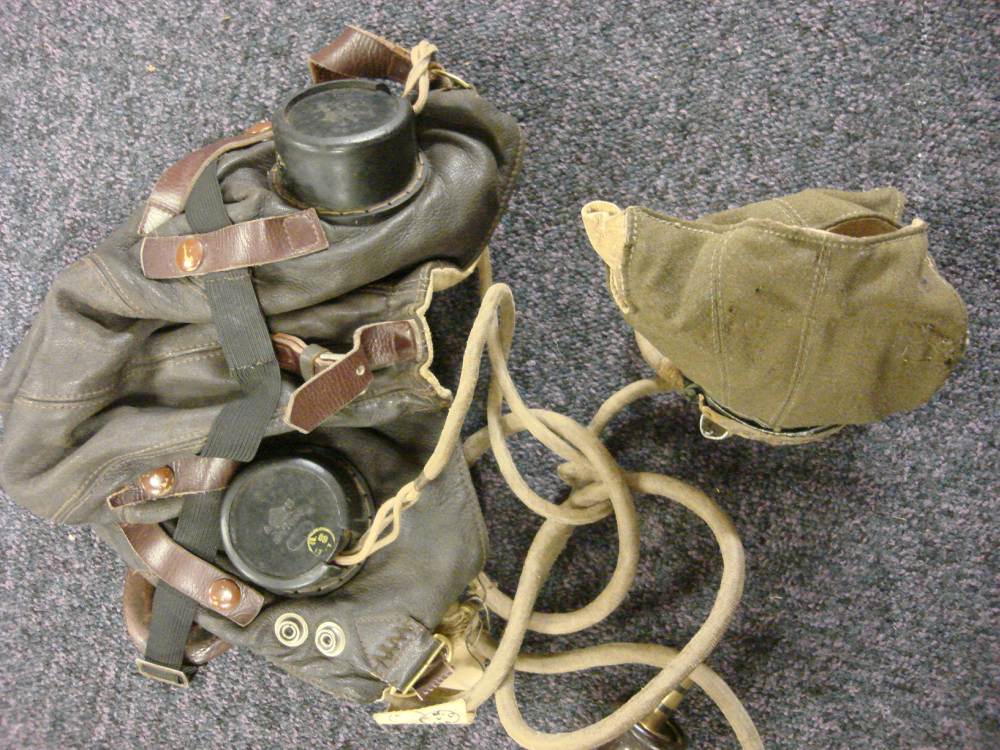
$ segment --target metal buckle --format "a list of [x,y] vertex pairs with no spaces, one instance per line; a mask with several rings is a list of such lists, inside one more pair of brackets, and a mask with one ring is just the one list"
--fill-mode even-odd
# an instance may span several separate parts
[[699,425],[699,429],[702,436],[707,439],[715,441],[721,441],[730,437],[730,432],[710,419],[704,413],[700,415]]
[[427,672],[440,654],[444,652],[446,661],[450,663],[452,652],[451,644],[447,637],[441,634],[435,633],[433,635],[434,640],[438,641],[438,645],[426,660],[422,666],[410,680],[406,686],[401,689],[391,686],[385,691],[386,695],[396,698],[407,698],[417,695],[414,689],[414,687]]
[[435,70],[435,73],[450,80],[454,86],[464,89],[475,90],[474,86],[456,75],[441,67]]
[[174,687],[187,688],[190,684],[190,677],[194,675],[196,669],[188,667],[180,669],[173,668],[143,659],[138,658],[135,662],[139,674],[150,679],[170,685]]

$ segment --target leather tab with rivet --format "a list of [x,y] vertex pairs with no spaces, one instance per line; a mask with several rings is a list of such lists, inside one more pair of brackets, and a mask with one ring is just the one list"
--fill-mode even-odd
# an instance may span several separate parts
[[154,576],[205,608],[213,611],[242,627],[253,621],[264,605],[264,597],[252,587],[193,554],[172,540],[159,524],[120,524],[119,528],[133,551]]
[[315,208],[289,214],[259,219],[230,225],[208,233],[177,236],[150,236],[143,239],[140,249],[140,258],[143,274],[151,279],[170,279],[262,265],[286,260],[327,249],[329,242]]
[[[295,391],[290,398],[284,416],[286,424],[301,432],[308,433],[363,393],[373,381],[373,370],[416,359],[418,352],[417,338],[411,321],[392,321],[363,327],[355,332],[355,346],[348,354],[320,370]],[[284,360],[291,359],[290,352],[285,352]],[[318,357],[312,361],[319,365],[322,358]],[[289,342],[281,344],[287,348]]]
[[238,467],[238,463],[228,459],[192,455],[182,457],[168,464],[143,472],[135,482],[125,485],[106,498],[107,506],[112,510],[195,493],[225,489]]
[[[123,591],[123,612],[127,633],[140,654],[145,654],[152,611],[152,601],[155,588],[143,575],[136,571],[130,569],[126,574]],[[193,625],[185,648],[184,659],[186,664],[199,666],[204,664],[229,650],[231,645],[197,625]]]

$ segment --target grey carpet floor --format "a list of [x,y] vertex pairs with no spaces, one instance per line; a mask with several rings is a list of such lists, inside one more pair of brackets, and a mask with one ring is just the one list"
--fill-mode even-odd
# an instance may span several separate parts
[[[514,286],[521,315],[512,369],[528,401],[585,420],[610,391],[646,373],[577,220],[581,203],[596,198],[648,205],[687,217],[812,186],[863,188],[895,184],[909,195],[909,214],[930,222],[933,255],[970,307],[971,347],[959,370],[930,405],[815,447],[780,451],[744,442],[709,443],[698,436],[692,407],[671,397],[633,407],[611,428],[610,445],[625,466],[668,472],[707,489],[730,511],[747,545],[748,581],[743,605],[711,663],[742,697],[770,748],[987,748],[1000,746],[996,409],[998,329],[998,6],[991,2],[852,2],[768,3],[444,2],[5,2],[0,10],[0,348],[3,361],[25,332],[54,274],[102,239],[173,158],[267,115],[281,95],[306,83],[304,59],[352,21],[403,42],[434,39],[444,62],[522,122],[529,141],[521,183],[493,244],[498,276]],[[152,747],[511,748],[490,704],[469,729],[380,730],[360,707],[341,704],[246,653],[230,653],[203,671],[191,691],[171,691],[135,677],[118,606],[123,565],[85,529],[58,527],[32,517],[4,497],[0,511],[0,746],[17,748]],[[643,564],[627,604],[591,637],[557,639],[556,646],[610,639],[686,642],[709,609],[720,569],[710,538],[684,513],[643,499]],[[519,678],[518,692],[531,723],[555,731],[597,717],[640,685],[648,671],[624,668],[567,678]],[[577,535],[542,599],[550,610],[579,606],[598,591],[614,563],[612,529],[602,524]],[[510,590],[536,522],[506,493],[488,464],[476,476],[494,545],[488,569]],[[466,289],[447,296],[435,311],[443,373],[453,372],[476,300]],[[734,742],[710,702],[696,693],[680,714],[695,748],[732,747]],[[551,460],[525,442],[517,448],[537,486],[555,491]]]

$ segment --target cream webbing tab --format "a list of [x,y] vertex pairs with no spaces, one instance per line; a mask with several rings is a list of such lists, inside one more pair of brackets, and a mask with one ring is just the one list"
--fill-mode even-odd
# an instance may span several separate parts
[[612,268],[620,268],[623,262],[624,247],[626,240],[626,213],[614,203],[598,200],[589,202],[583,206],[581,213],[584,226],[591,244],[608,266]]
[[623,275],[625,248],[627,240],[627,213],[613,203],[605,201],[592,201],[582,206],[581,215],[590,242],[596,252],[609,267],[610,290],[615,301],[624,312],[631,311],[631,306],[626,297],[625,286]]
[[380,725],[438,724],[469,725],[475,720],[475,711],[469,711],[463,699],[456,699],[448,702],[400,710],[393,710],[374,713],[372,718]]

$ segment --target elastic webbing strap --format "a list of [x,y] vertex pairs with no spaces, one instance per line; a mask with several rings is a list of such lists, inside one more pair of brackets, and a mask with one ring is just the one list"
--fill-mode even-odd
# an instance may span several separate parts
[[201,455],[231,459],[246,462],[254,457],[271,418],[274,414],[280,397],[280,371],[266,325],[247,268],[205,276],[205,288],[222,348],[231,372],[238,381],[243,392],[242,397],[226,404],[215,420]]
[[[231,373],[239,383],[242,393],[241,397],[226,404],[217,416],[200,455],[247,462],[254,457],[279,402],[281,378],[266,322],[259,305],[248,268],[205,275],[204,287],[222,349]],[[184,650],[198,607],[197,603],[161,581],[156,588],[145,655],[146,661],[176,670],[183,669]],[[212,561],[220,543],[219,520],[221,492],[194,494],[185,500],[173,539],[197,556]],[[204,171],[191,190],[185,213],[192,230],[199,233],[213,231],[230,224],[217,177],[217,165],[213,162]]]
[[[184,650],[198,606],[196,602],[160,580],[155,591],[145,656],[148,661],[177,668],[183,664]],[[210,560],[214,557],[219,544],[219,512],[221,504],[221,490],[192,495],[186,499],[173,539],[193,554]]]

